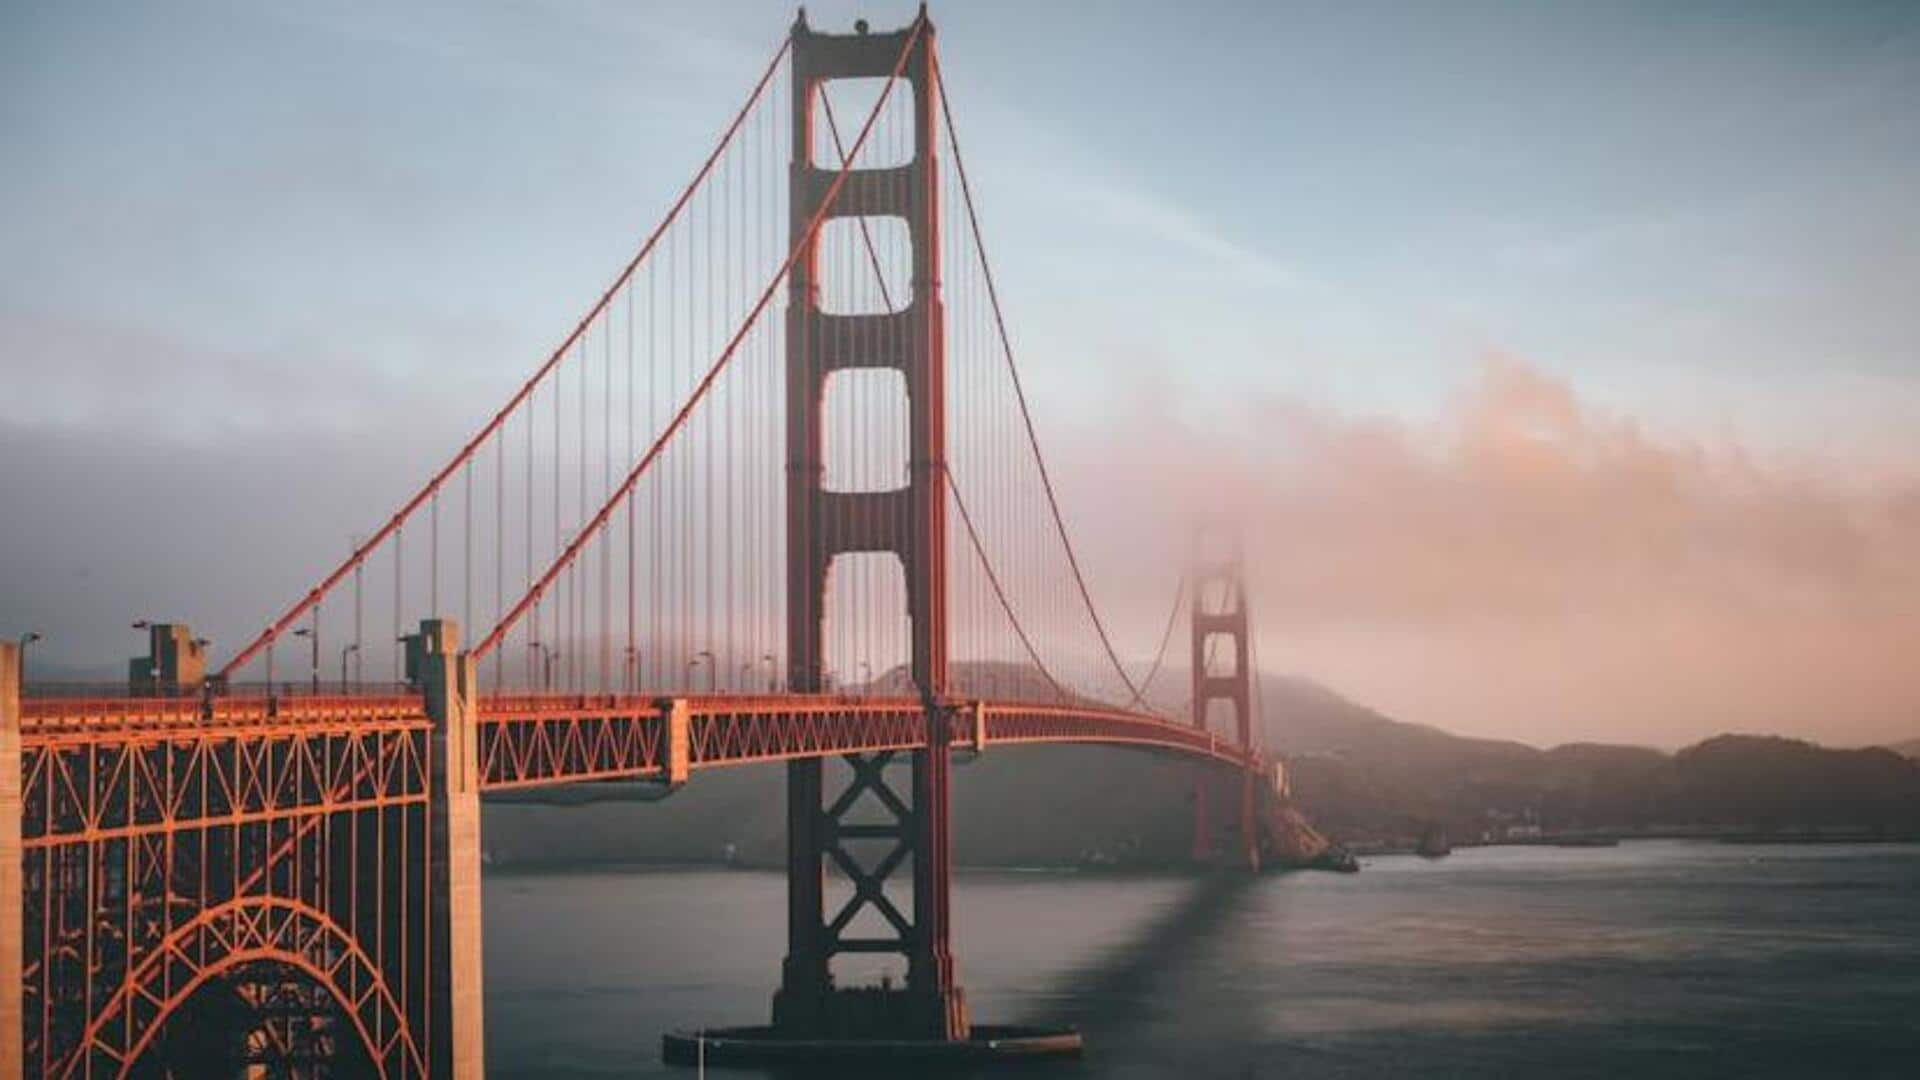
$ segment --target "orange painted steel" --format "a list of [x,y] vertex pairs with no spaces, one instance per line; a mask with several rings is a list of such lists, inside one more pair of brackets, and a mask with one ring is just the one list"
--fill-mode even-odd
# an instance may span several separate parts
[[[159,1038],[198,985],[220,974],[274,969],[312,981],[334,1001],[339,1034],[352,1034],[384,1075],[431,1075],[423,955],[432,722],[420,697],[385,696],[281,699],[30,699],[22,703],[22,836],[25,858],[27,1073],[35,1076],[121,1075]],[[666,777],[673,700],[643,695],[494,695],[478,701],[482,790],[501,790],[587,781]],[[923,748],[927,737],[925,703],[916,698],[786,694],[684,697],[686,762],[694,770]],[[1258,757],[1190,727],[1143,714],[1100,707],[959,700],[940,702],[952,748],[977,751],[998,744],[1095,743],[1181,754],[1236,769],[1259,769]]]
[[[295,966],[329,993],[352,1024],[362,1046],[382,1075],[427,1074],[425,1052],[413,1037],[394,991],[353,936],[322,912],[296,901],[264,896],[197,913],[153,951],[89,1025],[83,1037],[83,1050],[68,1066],[67,1073],[128,1072],[161,1031],[165,1017],[183,1005],[205,982],[250,964],[274,962]],[[132,1018],[136,1000],[155,1006],[143,1024]],[[129,1038],[112,1039],[123,1016],[128,1022],[119,1026]]]
[[[643,696],[595,695],[506,695],[481,698],[480,712],[483,791],[593,780],[650,778],[665,774],[667,700]],[[690,767],[695,770],[920,748],[925,745],[925,706],[918,698],[817,695],[707,695],[684,698],[689,714]],[[1260,768],[1258,757],[1224,740],[1154,716],[1100,707],[1011,702],[987,703],[955,699],[939,706],[950,716],[950,745],[957,749],[979,749],[970,710],[984,708],[986,744],[1091,743],[1133,747],[1199,757],[1237,768]]]
[[181,1011],[194,988],[215,976],[244,986],[297,979],[324,989],[336,1006],[288,1031],[309,1039],[356,1038],[383,1075],[430,1075],[423,1024],[426,985],[419,961],[429,932],[428,905],[431,722],[416,698],[282,700],[29,699],[21,709],[24,978],[24,1072],[33,1076],[125,1075]]
[[[168,806],[157,788],[127,794],[140,811],[133,820],[109,812],[117,783],[158,785],[160,779],[127,750],[192,746],[194,768],[211,766],[225,801],[205,819],[233,822],[313,810],[346,809],[375,796],[345,797],[301,787],[296,773],[269,782],[266,748],[292,748],[291,765],[313,771],[316,779],[337,779],[340,765],[320,753],[326,740],[391,737],[431,726],[418,697],[286,699],[271,712],[264,701],[215,702],[214,719],[206,719],[200,704],[148,699],[32,699],[23,708],[23,743],[28,761],[22,786],[82,825],[27,832],[29,845],[98,836],[88,829],[185,825],[199,819],[187,808]],[[649,695],[484,695],[479,702],[483,790],[653,775],[664,770],[666,699]],[[923,746],[924,704],[919,698],[784,694],[686,696],[694,770]],[[968,709],[985,708],[987,743],[1095,743],[1123,745],[1208,758],[1225,765],[1258,767],[1258,756],[1190,727],[1148,714],[1089,705],[951,700],[940,705],[953,716],[952,746],[977,750]],[[90,798],[73,776],[70,750],[106,755],[110,768]],[[371,761],[372,748],[361,746],[356,761]]]
[[707,179],[777,71],[790,46],[785,41],[767,64],[746,103],[742,105],[705,161],[626,266],[514,396],[421,488],[372,536],[357,546],[348,558],[221,667],[216,678],[227,681],[261,651],[265,649],[368,559],[368,555],[393,535],[454,476],[532,395],[536,387],[556,368],[647,258]]

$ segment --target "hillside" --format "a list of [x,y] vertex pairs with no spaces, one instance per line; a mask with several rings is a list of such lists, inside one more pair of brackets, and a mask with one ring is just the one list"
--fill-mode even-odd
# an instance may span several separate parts
[[1455,841],[1564,830],[1637,831],[1824,829],[1920,836],[1920,763],[1882,748],[1840,750],[1773,736],[1721,735],[1671,755],[1648,748],[1582,743],[1540,750],[1517,743],[1456,737],[1426,726],[1398,722],[1291,680],[1268,680],[1269,702],[1277,682],[1294,712],[1273,713],[1271,743],[1289,752],[1296,798],[1323,827],[1347,841],[1405,841],[1431,823],[1443,824]]

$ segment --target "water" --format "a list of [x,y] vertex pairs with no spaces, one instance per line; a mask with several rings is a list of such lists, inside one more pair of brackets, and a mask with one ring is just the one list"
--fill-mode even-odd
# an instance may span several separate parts
[[[1366,1076],[1410,1072],[1432,1075],[1677,1076],[1920,1076],[1920,845],[1747,846],[1647,841],[1603,849],[1503,848],[1461,850],[1446,859],[1373,858],[1359,875],[1296,873],[1246,880],[970,872],[955,878],[956,954],[976,1021],[1073,1022],[1087,1036],[1087,1058],[1027,1075],[1138,1077]],[[485,890],[488,1063],[504,1077],[690,1076],[659,1064],[659,1034],[668,1027],[764,1022],[784,943],[784,880],[779,874],[719,870],[490,873]]]

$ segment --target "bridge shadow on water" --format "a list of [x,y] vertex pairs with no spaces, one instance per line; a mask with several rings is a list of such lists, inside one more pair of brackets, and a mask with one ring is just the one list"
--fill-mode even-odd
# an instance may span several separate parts
[[853,1076],[867,1078],[931,1075],[968,1078],[997,1076],[1146,1078],[1174,1075],[1234,1078],[1268,1075],[1257,1056],[1262,1024],[1258,1002],[1244,1001],[1222,1007],[1221,994],[1191,994],[1219,966],[1235,962],[1229,953],[1241,940],[1232,929],[1255,893],[1273,882],[1240,874],[1220,873],[1196,879],[1133,936],[1020,997],[1028,1003],[1007,1016],[990,1004],[975,1003],[975,1021],[1051,1027],[1071,1025],[1084,1033],[1086,1052],[1081,1060],[948,1067],[934,1072],[915,1065],[909,1074],[900,1065],[811,1067],[770,1070],[762,1075],[798,1080]]
[[1068,1022],[1083,1028],[1128,1028],[1163,1016],[1178,1005],[1165,999],[1169,982],[1178,979],[1198,954],[1207,951],[1259,881],[1243,874],[1220,873],[1196,879],[1179,899],[1165,908],[1132,939],[1103,951],[1092,965],[1075,969],[1062,976],[1028,1015],[1017,1017],[1015,1022],[1039,1024]]
[[[1067,972],[1042,994],[1020,1022],[1073,1024],[1086,1039],[1085,1057],[1065,1074],[1110,1077],[1190,1076],[1247,1077],[1266,1074],[1254,1061],[1263,1026],[1259,1003],[1227,994],[1196,992],[1220,967],[1235,965],[1234,949],[1244,947],[1245,937],[1237,931],[1254,897],[1274,880],[1225,871],[1199,878],[1132,938],[1099,954],[1091,964]],[[1222,1058],[1243,1058],[1227,1065]]]

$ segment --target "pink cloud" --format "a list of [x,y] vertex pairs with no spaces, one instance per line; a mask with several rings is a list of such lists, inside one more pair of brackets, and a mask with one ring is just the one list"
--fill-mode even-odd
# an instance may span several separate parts
[[1151,394],[1109,429],[1124,438],[1084,433],[1070,457],[1071,490],[1102,493],[1073,507],[1101,581],[1121,610],[1144,612],[1163,600],[1125,565],[1180,558],[1179,523],[1232,507],[1246,533],[1267,666],[1308,675],[1404,718],[1541,743],[1597,738],[1673,745],[1722,730],[1774,730],[1845,744],[1920,734],[1920,462],[1903,474],[1857,477],[1823,466],[1764,460],[1736,445],[1660,434],[1583,402],[1570,386],[1507,356],[1489,356],[1477,381],[1432,425],[1334,414],[1288,398],[1250,401],[1237,424],[1170,424]]

